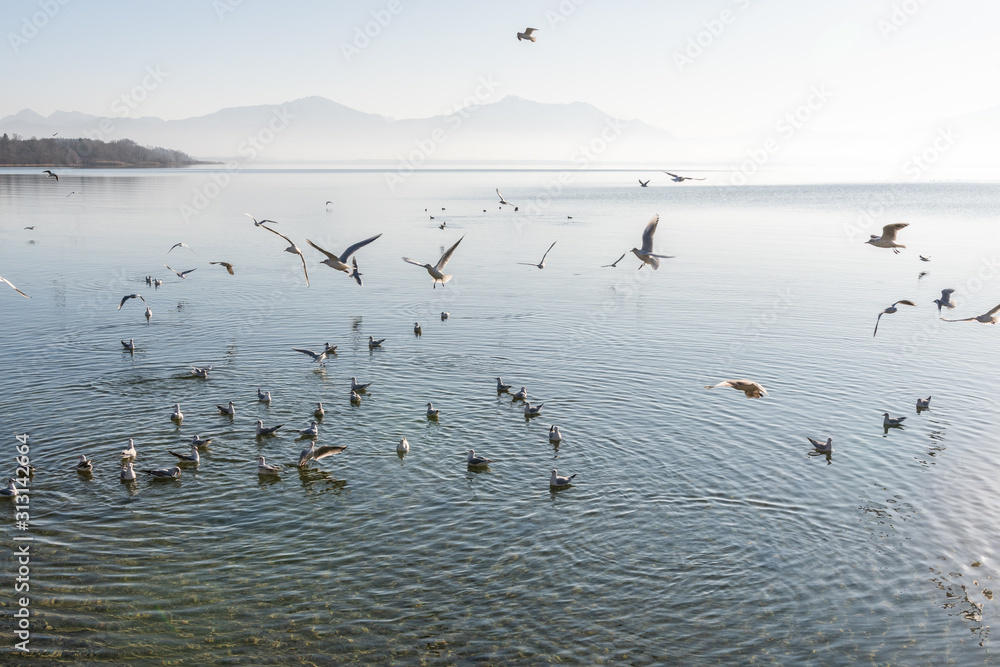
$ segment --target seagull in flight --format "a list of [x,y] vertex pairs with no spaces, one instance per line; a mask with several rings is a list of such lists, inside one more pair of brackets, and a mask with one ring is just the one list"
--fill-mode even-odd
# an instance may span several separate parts
[[193,272],[197,268],[184,271],[179,271],[175,270],[168,266],[164,264],[164,266],[175,273],[179,278],[186,279],[186,274]]
[[263,223],[279,224],[278,222],[273,220],[265,219],[258,221],[252,216],[248,213],[244,213],[253,220],[255,226],[262,226],[265,224]]
[[899,254],[899,248],[904,248],[907,246],[895,243],[897,232],[906,227],[910,223],[894,223],[883,226],[882,236],[871,235],[870,239],[864,243],[883,248],[892,248],[894,254]]
[[285,252],[298,255],[300,258],[306,281],[307,287],[309,286],[309,282],[305,259],[302,250],[286,236],[262,224],[260,226],[269,231],[279,236],[289,243],[289,247],[285,249]]
[[672,181],[675,182],[680,183],[686,180],[707,180],[704,177],[700,178],[681,176],[664,170],[660,170],[662,171],[670,176]]
[[0,276],[0,283],[4,283],[8,285],[21,295],[26,298],[31,298],[15,286],[9,281]]
[[539,269],[544,269],[545,265],[545,259],[549,253],[556,243],[557,242],[553,242],[543,256],[540,262],[536,264],[532,263],[527,263],[519,262],[518,264],[522,265],[526,265],[535,266]]
[[638,179],[639,183],[641,187],[648,187],[648,185],[650,181],[650,179],[644,182],[640,179]]
[[951,299],[951,294],[955,292],[955,289],[948,288],[943,290],[940,298],[933,301],[938,306],[939,316],[941,312],[942,307],[950,309],[955,309],[955,303]]
[[644,230],[642,237],[643,244],[641,249],[635,247],[631,251],[644,263],[640,264],[639,270],[648,264],[655,270],[658,269],[660,264],[659,259],[672,258],[675,256],[656,255],[652,253],[653,247],[653,239],[659,220],[659,216],[657,213],[649,222]]
[[351,266],[346,263],[354,252],[378,239],[382,235],[381,233],[374,236],[349,246],[338,258],[338,256],[323,249],[307,238],[307,243],[317,250],[326,255],[327,259],[323,260],[320,264],[325,264],[336,270],[342,271],[346,273],[351,273]]
[[944,321],[950,322],[975,321],[986,324],[996,324],[999,319],[1000,321],[1000,304],[986,313],[975,317],[955,319],[940,318]]
[[429,274],[433,279],[433,286],[436,288],[437,283],[446,284],[452,277],[452,275],[443,273],[443,269],[460,243],[464,239],[464,235],[444,253],[435,265],[426,264],[422,264],[404,256],[403,260],[408,263],[425,268]]
[[210,262],[211,265],[221,265],[227,270],[230,275],[234,275],[234,271],[233,266],[231,263],[219,261],[220,262]]
[[744,392],[747,398],[759,398],[763,395],[768,395],[765,389],[759,383],[747,380],[738,379],[734,380],[725,380],[715,385],[710,385],[703,387],[706,389],[721,387],[730,387]]
[[917,305],[911,301],[907,300],[901,300],[894,303],[890,306],[883,310],[878,316],[875,329],[873,333],[873,337],[876,335],[878,326],[880,319],[883,314],[892,314],[899,310],[895,307],[900,304],[911,306]]
[[362,276],[363,274],[359,271],[357,262],[356,258],[352,258],[353,269],[349,277],[353,278],[359,286],[363,286]]
[[602,265],[601,269],[602,268],[609,267],[616,268],[617,264],[626,256],[627,252],[627,251],[621,255],[616,261],[608,265]]
[[500,201],[499,203],[502,205],[506,205],[510,206],[510,205],[504,198],[497,188],[496,191]]
[[331,346],[327,342],[324,349],[320,354],[307,349],[297,348],[291,348],[295,351],[308,355],[317,363],[327,360],[327,355],[331,353],[335,353],[337,346]]
[[[171,251],[175,248],[179,247],[183,247],[187,248],[191,250],[190,246],[182,242],[175,244],[168,250],[168,254]],[[194,252],[193,249],[192,252]]]
[[51,171],[52,170],[45,170],[41,173],[46,173],[48,178],[55,178],[58,183],[59,180],[59,176]]
[[144,299],[141,295],[137,294],[131,294],[123,297],[120,302],[118,309],[120,311],[125,302],[131,299],[138,298],[145,303]]
[[924,262],[929,262],[931,261],[931,257],[929,256],[918,255],[919,259]]
[[527,40],[532,42],[536,42],[537,38],[532,34],[538,30],[535,28],[527,27],[524,32],[518,32],[517,37],[518,41]]
[[325,457],[341,453],[348,447],[346,446],[325,446],[317,447],[314,439],[307,448],[302,450],[299,457],[298,466],[303,467],[311,460],[318,460]]

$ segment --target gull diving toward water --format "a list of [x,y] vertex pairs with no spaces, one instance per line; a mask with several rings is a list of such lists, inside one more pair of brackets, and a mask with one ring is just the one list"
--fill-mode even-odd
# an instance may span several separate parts
[[128,462],[121,468],[120,472],[120,476],[121,480],[128,482],[135,481],[137,476],[134,470],[132,462]]
[[616,268],[618,263],[627,255],[627,251],[624,253],[614,262],[608,265],[602,265],[601,269],[602,268],[610,267],[612,268]]
[[128,447],[121,452],[121,457],[126,458],[133,459],[137,457],[137,452],[134,446],[134,441],[130,437]]
[[174,249],[178,247],[183,247],[187,248],[193,252],[195,252],[188,245],[182,242],[175,244],[168,250],[168,254]]
[[396,449],[397,453],[401,454],[405,454],[409,452],[410,446],[406,438],[404,437],[398,442]]
[[307,273],[306,262],[302,250],[286,236],[262,224],[260,226],[264,229],[279,236],[289,243],[289,246],[283,251],[293,254],[298,255],[300,258],[307,286],[309,286],[308,271]]
[[18,490],[16,486],[16,481],[14,478],[10,478],[7,483],[7,487],[0,489],[0,497],[16,498],[18,494]]
[[540,262],[536,264],[519,262],[518,264],[525,265],[535,266],[539,269],[544,269],[545,265],[545,259],[549,253],[556,243],[557,242],[553,242],[543,256]]
[[0,283],[4,283],[8,285],[21,295],[26,298],[31,298],[15,286],[9,281],[2,277],[0,277]]
[[918,398],[916,402],[916,408],[918,411],[922,410],[926,410],[930,408],[930,402],[932,397],[930,395],[925,399]]
[[940,318],[944,321],[949,322],[976,321],[982,323],[991,325],[996,324],[999,319],[1000,321],[1000,304],[986,313],[978,316],[968,318],[954,319]]
[[256,458],[258,465],[257,470],[259,475],[277,475],[280,471],[280,466],[272,465],[267,464],[263,455]]
[[176,466],[172,468],[166,468],[146,470],[142,471],[155,479],[166,479],[179,478],[181,473],[181,468]]
[[209,438],[201,439],[200,435],[196,435],[192,436],[191,444],[196,447],[204,447],[211,443],[213,439]]
[[665,171],[661,170],[662,171],[670,176],[672,181],[675,182],[680,183],[686,180],[706,180],[706,177],[699,178],[682,176]]
[[887,428],[895,426],[901,426],[903,421],[905,421],[906,417],[891,418],[888,413],[883,413],[883,426]]
[[265,219],[258,221],[252,216],[248,213],[244,213],[253,220],[254,226],[262,226],[265,224],[263,223],[279,224],[278,222],[273,220]]
[[550,442],[561,442],[561,433],[558,427],[552,424],[549,431],[549,438]]
[[59,180],[59,176],[51,171],[52,170],[45,170],[41,173],[46,173],[48,178],[55,178],[58,183]]
[[387,339],[380,339],[376,340],[373,336],[369,335],[368,346],[370,350],[381,347],[382,343]]
[[356,281],[359,286],[363,286],[362,275],[363,275],[359,270],[356,258],[352,258],[352,263],[353,269],[350,274],[350,277]]
[[268,403],[272,400],[270,391],[262,392],[258,387],[257,392],[258,401]]
[[467,465],[471,467],[479,467],[486,466],[493,462],[491,459],[476,455],[474,449],[467,449]]
[[354,252],[378,239],[382,235],[381,233],[374,236],[356,243],[350,246],[338,257],[338,256],[323,249],[308,239],[306,239],[308,244],[325,255],[328,258],[320,262],[336,270],[351,274],[351,266],[346,263]]
[[440,410],[433,407],[432,403],[428,402],[427,406],[426,417],[434,419],[439,418]]
[[659,219],[658,213],[648,222],[642,235],[643,244],[641,249],[635,247],[631,250],[643,263],[639,265],[639,269],[648,264],[655,270],[659,268],[660,264],[659,259],[672,258],[675,256],[657,255],[653,253],[653,238],[656,231]]
[[298,463],[299,467],[305,466],[310,460],[316,460],[340,453],[346,450],[347,446],[325,446],[317,447],[315,441],[310,441],[310,445],[301,451]]
[[648,178],[648,180],[644,182],[640,179],[638,179],[639,183],[641,187],[648,187],[648,185],[650,181]]
[[145,303],[146,303],[143,297],[139,294],[131,294],[123,297],[122,298],[119,305],[118,309],[120,311],[125,302],[131,299],[138,298]]
[[186,279],[186,274],[193,272],[197,268],[184,271],[178,271],[173,269],[167,265],[164,264],[164,266],[175,273],[179,278]]
[[828,438],[828,440],[824,443],[813,439],[810,437],[806,437],[813,446],[815,450],[824,453],[830,453],[833,451],[832,444],[832,438]]
[[325,348],[320,354],[307,349],[297,348],[292,348],[293,350],[310,356],[314,362],[318,363],[326,360],[328,354],[335,353],[337,346],[331,346],[327,341]]
[[314,437],[318,436],[318,423],[313,420],[308,428],[297,430],[301,437]]
[[77,472],[90,472],[93,470],[93,466],[92,461],[88,460],[86,456],[81,454],[79,456],[79,460],[75,468]]
[[734,380],[725,380],[715,385],[709,385],[703,388],[708,389],[722,387],[730,387],[740,391],[744,392],[747,398],[759,398],[763,395],[768,395],[766,391],[761,385],[756,382],[740,379]]
[[496,389],[498,393],[502,393],[507,392],[512,388],[512,385],[503,383],[501,377],[496,378],[497,385]]
[[229,401],[227,406],[217,405],[217,408],[222,415],[226,415],[231,417],[235,417],[235,407],[233,401]]
[[527,27],[524,32],[518,32],[517,37],[518,41],[527,40],[535,43],[537,38],[532,34],[538,30],[534,28]]
[[120,341],[125,351],[134,352],[135,348],[134,339],[130,338],[128,342],[124,341],[125,340]]
[[257,420],[256,424],[255,429],[256,436],[265,436],[274,434],[275,432],[283,426],[283,423],[272,427],[264,427],[262,420]]
[[878,325],[881,317],[884,314],[892,314],[899,310],[895,307],[900,304],[911,306],[917,305],[911,301],[907,300],[901,300],[894,303],[890,306],[883,310],[878,316],[875,329],[873,333],[873,338],[877,332]]
[[444,253],[435,265],[426,264],[422,264],[404,256],[403,260],[408,263],[425,268],[429,274],[433,279],[433,286],[436,288],[437,283],[446,284],[453,276],[443,273],[443,269],[450,259],[455,250],[464,238],[464,235]]
[[173,452],[168,450],[168,453],[178,458],[179,462],[184,463],[200,463],[200,457],[197,445],[191,444],[191,453],[190,455]]
[[358,383],[355,377],[351,377],[351,387],[352,391],[361,392],[366,391],[367,388],[371,386],[372,382],[366,383]]
[[175,404],[173,413],[172,413],[170,419],[176,421],[182,421],[184,417],[180,409],[179,404]]
[[572,479],[573,479],[578,475],[574,474],[570,476],[559,476],[556,469],[552,469],[550,475],[550,487],[560,488],[561,487],[569,486]]
[[951,294],[955,292],[955,289],[950,288],[942,290],[940,298],[933,301],[938,306],[939,316],[942,308],[955,309],[955,303],[951,299]]
[[524,405],[524,417],[531,417],[538,416],[544,404],[539,404],[533,407],[530,402],[526,401]]
[[910,223],[894,223],[885,225],[881,236],[872,235],[865,243],[882,248],[891,248],[895,254],[899,254],[899,248],[904,248],[907,246],[895,243],[897,232],[906,227]]
[[226,269],[230,275],[234,275],[234,270],[232,264],[227,262],[217,261],[219,262],[208,262],[212,265],[221,265],[226,268]]
[[208,373],[212,370],[212,366],[202,367],[191,366],[192,370],[192,374],[200,378],[208,379]]

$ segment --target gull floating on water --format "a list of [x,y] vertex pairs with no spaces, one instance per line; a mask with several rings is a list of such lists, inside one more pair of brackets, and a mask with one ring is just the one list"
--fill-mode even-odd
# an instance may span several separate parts
[[[180,243],[174,244],[168,251],[168,253],[174,249],[178,247],[183,247],[187,248],[191,250],[190,246],[182,242]],[[194,252],[193,249],[192,252]]]
[[369,349],[373,349],[381,346],[386,339],[380,339],[376,340],[373,336],[369,335],[368,345]]
[[378,239],[382,233],[356,243],[350,246],[338,257],[338,256],[323,249],[310,240],[306,239],[308,244],[325,255],[328,258],[320,262],[336,270],[351,273],[351,266],[346,262],[354,252]]
[[662,171],[670,176],[672,181],[675,182],[680,183],[686,180],[706,180],[705,176],[700,178],[682,176],[668,172],[664,170],[660,170]]
[[550,487],[564,487],[570,485],[571,480],[578,476],[575,474],[568,476],[559,476],[556,469],[552,469],[550,476]]
[[509,392],[513,385],[503,383],[502,378],[498,376],[496,379],[497,385],[496,389],[498,393]]
[[891,418],[888,413],[883,413],[883,426],[887,428],[889,427],[902,425],[902,422],[905,421],[906,417]]
[[918,411],[920,410],[929,409],[930,407],[931,396],[929,396],[925,399],[918,398],[916,403],[916,407]]
[[16,498],[19,492],[16,486],[16,481],[14,478],[10,478],[5,488],[0,489],[0,497]]
[[168,453],[178,458],[179,461],[183,463],[200,463],[200,457],[197,445],[191,444],[191,453],[190,455],[173,452],[168,450]]
[[164,479],[179,478],[181,471],[180,467],[176,466],[172,468],[166,468],[146,470],[141,471],[151,476],[155,479]]
[[22,291],[15,286],[8,280],[0,276],[0,283],[4,283],[8,285],[21,295],[26,298],[31,298]]
[[234,275],[234,271],[233,266],[231,263],[220,261],[214,262],[208,262],[212,265],[221,265],[226,268],[226,269],[230,275]]
[[549,438],[550,442],[560,442],[562,438],[561,437],[561,433],[558,427],[552,424],[549,431]]
[[761,385],[756,382],[742,379],[737,379],[733,380],[725,380],[715,385],[709,385],[703,388],[708,389],[722,387],[730,387],[740,391],[744,392],[747,398],[759,398],[763,395],[768,395],[766,391]]
[[279,429],[284,425],[282,424],[271,427],[264,427],[262,420],[257,420],[255,430],[257,436],[264,436],[273,434]]
[[345,450],[348,446],[325,446],[317,447],[315,441],[310,441],[310,443],[300,454],[298,465],[300,467],[304,466],[311,460],[316,460],[340,453]]
[[147,320],[147,323],[151,318],[152,314],[151,308],[147,307],[144,314],[144,315]]
[[258,221],[252,216],[248,213],[244,213],[253,220],[254,226],[262,226],[266,223],[279,224],[278,222],[273,220],[265,219]]
[[157,288],[163,284],[162,280],[158,278],[155,278],[153,282],[154,283],[154,287],[158,287]]
[[491,459],[476,455],[474,449],[467,449],[467,466],[477,467],[486,466],[493,462]]
[[882,248],[891,248],[895,254],[899,254],[898,248],[904,248],[907,246],[895,243],[896,236],[898,231],[906,227],[910,223],[895,223],[885,225],[881,236],[872,235],[865,243]]
[[907,300],[899,300],[883,310],[878,316],[875,329],[874,328],[873,337],[877,334],[877,330],[880,319],[883,314],[892,314],[899,310],[895,307],[900,304],[911,306],[917,306],[914,302]]
[[192,445],[200,448],[206,446],[212,442],[213,438],[206,438],[204,439],[200,438],[200,435],[193,435],[191,442]]
[[307,286],[309,286],[308,271],[307,273],[306,262],[302,250],[286,236],[262,224],[260,226],[264,229],[279,236],[289,243],[289,246],[283,251],[293,254],[298,255],[300,258]]
[[535,42],[537,38],[532,34],[537,31],[537,29],[529,27],[523,32],[518,32],[517,37],[518,41],[527,40]]
[[404,437],[398,442],[396,449],[397,453],[404,454],[409,452],[410,446],[406,438]]
[[184,417],[180,409],[179,403],[174,405],[174,411],[171,415],[171,420],[182,421]]
[[130,338],[128,342],[124,341],[125,340],[120,341],[124,349],[132,353],[135,349],[134,339]]
[[45,173],[48,175],[47,178],[55,178],[58,183],[59,177],[59,176],[51,171],[52,170],[45,170],[41,173]]
[[657,255],[653,253],[653,238],[658,225],[659,215],[657,214],[648,222],[642,235],[642,249],[634,248],[631,250],[643,263],[639,265],[639,270],[648,264],[655,270],[659,268],[660,264],[659,259],[672,258],[675,256]]
[[545,260],[548,254],[556,243],[555,240],[544,254],[540,262],[536,264],[532,263],[528,263],[520,262],[517,264],[524,265],[528,265],[537,267],[539,269],[544,269],[545,265]]
[[350,396],[350,402],[353,404],[361,404],[361,397],[358,393],[351,389]]
[[121,480],[130,482],[131,481],[135,481],[137,476],[133,468],[132,462],[128,462],[121,468],[120,472],[120,476]]
[[537,406],[533,407],[530,402],[526,401],[524,405],[524,417],[531,417],[539,415],[540,411],[544,404],[538,404]]
[[128,447],[121,452],[121,458],[136,458],[137,452],[134,446],[134,441],[130,437]]
[[138,298],[145,303],[144,298],[139,294],[132,294],[122,297],[118,309],[120,311],[125,302],[131,299]]
[[640,179],[638,179],[639,183],[641,187],[648,187],[648,185],[650,181],[648,178],[648,180],[644,182]]
[[426,416],[429,418],[438,418],[441,410],[433,408],[432,403],[428,402],[427,407]]
[[280,471],[280,466],[272,465],[267,464],[263,455],[256,458],[258,465],[257,469],[259,475],[277,475]]
[[824,453],[831,453],[833,449],[832,446],[832,438],[828,438],[826,443],[812,439],[811,437],[807,437],[807,438],[813,446],[815,450]]
[[951,299],[951,294],[955,292],[955,289],[950,288],[942,290],[940,298],[933,301],[938,307],[939,317],[942,308],[954,309],[956,307],[954,302]]
[[627,251],[624,253],[614,262],[608,265],[602,265],[601,269],[602,268],[610,267],[612,268],[616,268],[618,263],[627,255]]
[[414,324],[413,331],[415,335],[421,335],[422,333],[422,329],[419,323],[415,322]]
[[982,323],[991,325],[996,324],[999,319],[1000,321],[1000,304],[986,313],[978,316],[968,318],[954,319],[940,318],[944,321],[949,322],[976,321]]
[[186,279],[186,274],[193,272],[197,268],[184,271],[178,271],[173,269],[167,265],[164,264],[164,266],[175,273],[179,278]]
[[304,437],[313,437],[318,436],[318,423],[313,420],[308,428],[298,430],[299,434]]
[[212,366],[202,367],[191,366],[192,370],[192,374],[198,377],[207,379],[209,371],[212,371]]
[[316,410],[314,412],[314,416],[318,419],[322,419],[325,414],[325,410],[324,410],[322,402],[318,402]]
[[512,397],[512,401],[523,400],[527,399],[528,395],[526,389],[523,385],[520,390],[511,395]]
[[446,320],[450,318],[450,312],[442,311],[440,315],[442,321]]
[[235,417],[235,407],[233,401],[229,401],[227,406],[217,405],[217,408],[222,415],[226,415],[231,417]]
[[92,461],[88,460],[86,456],[81,454],[79,456],[79,460],[75,468],[79,472],[90,472],[93,470],[93,466]]
[[355,377],[351,377],[351,389],[358,392],[365,391],[373,383],[358,383]]
[[257,392],[258,401],[263,402],[270,403],[272,399],[270,391],[262,392],[258,387]]
[[432,283],[435,288],[438,283],[445,284],[452,278],[452,275],[443,273],[443,269],[450,259],[455,250],[464,238],[464,235],[443,254],[435,265],[427,264],[422,264],[404,256],[403,260],[408,263],[425,268],[433,280]]

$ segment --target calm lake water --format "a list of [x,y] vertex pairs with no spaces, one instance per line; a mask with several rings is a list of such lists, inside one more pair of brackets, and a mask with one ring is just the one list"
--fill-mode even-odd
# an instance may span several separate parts
[[[17,433],[28,433],[33,465],[29,530],[16,530],[13,502],[0,500],[0,528],[6,534],[2,663],[153,664],[501,664],[574,663],[997,664],[989,627],[998,623],[1000,463],[996,441],[1000,327],[939,321],[933,301],[943,288],[956,288],[954,317],[978,316],[1000,303],[1000,185],[979,183],[751,186],[674,185],[654,174],[650,188],[638,188],[638,172],[450,171],[416,173],[390,190],[382,172],[304,170],[61,171],[58,183],[29,168],[0,170],[0,273],[32,297],[26,300],[0,284],[0,349],[5,367],[0,426],[11,474]],[[199,465],[172,482],[120,482],[119,453],[134,437],[139,469],[170,466],[194,434],[213,438]],[[12,653],[16,537],[31,536],[31,658]],[[345,452],[298,469],[296,430],[307,426],[317,400],[327,408],[317,443],[349,445]],[[335,252],[378,232],[384,235],[357,255],[365,286],[323,265],[307,239]],[[630,254],[615,268],[601,268],[637,244],[645,223],[658,212],[657,252],[676,256],[653,273]],[[443,289],[401,256],[431,262],[463,235]],[[311,286],[281,239],[253,225],[243,212],[272,220],[306,252]],[[542,416],[527,422],[519,405],[494,390],[498,374],[544,405]],[[771,395],[759,400],[706,385],[741,376],[761,382]],[[863,244],[869,233],[900,220],[901,254]],[[320,349],[327,340],[339,348],[324,369],[290,348]],[[577,476],[572,487],[552,493],[547,481],[550,469]],[[279,479],[257,477],[256,456],[284,466]],[[358,406],[349,402],[350,377],[374,384]],[[884,317],[873,339],[876,315],[899,298],[919,304]],[[286,425],[275,438],[255,439],[255,420]],[[834,438],[831,458],[812,454],[807,438]],[[138,299],[116,309],[123,294],[142,293],[154,314],[147,325]],[[496,461],[483,471],[466,468],[469,448]],[[908,417],[904,429],[882,429],[882,412]],[[94,459],[92,477],[73,470],[79,453]],[[535,262],[557,240],[543,271],[516,262]],[[236,418],[220,417],[214,405],[233,400]],[[191,376],[190,365],[213,365],[207,381]],[[498,210],[495,187],[521,211]],[[564,432],[560,446],[547,442],[551,423]],[[916,415],[915,399],[930,395],[932,409]],[[179,428],[168,419],[175,402],[186,416]],[[437,423],[424,417],[428,400],[442,411]],[[394,446],[405,435],[412,450],[401,460]],[[382,350],[368,351],[367,336],[387,339]],[[270,406],[256,401],[257,387],[272,391]],[[165,280],[158,290],[144,284],[146,274]],[[195,272],[180,280],[162,265]],[[210,261],[232,262],[233,276]]]

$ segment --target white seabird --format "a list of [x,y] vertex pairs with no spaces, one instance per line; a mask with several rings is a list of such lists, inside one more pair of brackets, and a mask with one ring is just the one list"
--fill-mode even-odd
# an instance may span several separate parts
[[373,336],[369,335],[368,345],[369,349],[374,349],[380,347],[386,339],[380,339],[376,340]]
[[658,255],[653,253],[654,235],[658,226],[659,216],[657,213],[647,224],[642,235],[642,248],[634,248],[631,250],[643,263],[639,265],[639,270],[646,265],[650,266],[655,270],[659,268],[660,264],[659,259],[672,258],[675,256]]
[[396,449],[397,453],[402,454],[408,453],[410,450],[410,445],[405,437],[398,442]]
[[258,465],[257,470],[259,475],[277,475],[280,471],[280,466],[272,465],[267,464],[264,456],[259,456],[257,459]]
[[149,475],[155,479],[164,479],[179,478],[181,471],[180,467],[176,466],[172,468],[166,468],[146,470],[141,471]]
[[121,457],[124,458],[133,459],[137,457],[137,452],[134,446],[134,441],[131,437],[129,440],[128,447],[121,452]]
[[383,234],[379,234],[349,246],[338,258],[338,256],[323,249],[310,240],[306,239],[308,244],[325,255],[327,258],[319,263],[327,265],[336,270],[351,274],[351,266],[347,262],[351,255],[361,248],[373,242]]
[[832,438],[828,438],[826,443],[812,439],[811,437],[806,437],[813,446],[815,450],[824,453],[828,453],[832,452]]
[[286,236],[260,223],[261,227],[279,236],[289,243],[289,247],[285,248],[285,252],[291,253],[299,256],[301,261],[307,287],[309,286],[309,281],[304,254],[300,248]]
[[467,449],[467,465],[474,467],[486,466],[493,462],[491,459],[476,455],[474,449]]
[[203,439],[197,434],[192,437],[191,444],[197,447],[204,447],[213,441],[212,437]]
[[939,316],[940,316],[942,308],[953,309],[956,307],[955,303],[951,300],[951,296],[956,290],[949,288],[942,290],[940,298],[932,301],[938,306]]
[[[538,30],[535,28],[527,27],[524,32],[518,32],[517,37],[518,41],[527,40],[532,42],[536,42],[537,38],[532,34]],[[501,196],[501,203],[505,203],[502,198]],[[499,196],[499,190],[498,193]]]
[[75,468],[77,472],[90,472],[93,470],[93,466],[92,461],[88,460],[85,455],[79,455],[79,460]]
[[907,246],[895,243],[896,236],[898,231],[906,227],[910,223],[894,223],[885,225],[881,236],[871,235],[870,239],[864,242],[880,248],[891,248],[895,254],[899,254],[899,248],[904,248]]
[[524,405],[524,417],[531,417],[539,415],[540,411],[544,404],[538,404],[537,406],[533,407],[530,402],[526,401]]
[[898,426],[902,425],[902,422],[905,421],[906,417],[891,418],[887,412],[883,414],[883,426],[887,428],[893,426]]
[[257,392],[258,401],[261,402],[270,403],[272,399],[270,391],[262,392],[258,387]]
[[543,255],[543,256],[540,262],[536,264],[534,263],[528,263],[520,262],[517,264],[524,265],[528,265],[537,267],[539,269],[544,269],[545,265],[545,260],[547,256],[556,243],[555,240]]
[[128,342],[122,340],[121,343],[125,351],[134,352],[135,348],[134,339],[130,338]]
[[578,476],[575,474],[568,476],[559,476],[556,469],[552,469],[550,475],[550,487],[564,487],[570,485],[571,480]]
[[262,420],[257,420],[255,428],[255,432],[258,437],[262,436],[271,435],[273,434],[285,424],[281,424],[271,427],[264,427]]
[[916,407],[918,411],[920,410],[929,409],[930,407],[931,396],[929,396],[925,399],[918,398],[916,402]]
[[168,453],[176,457],[182,463],[194,463],[196,464],[200,462],[200,457],[197,445],[191,444],[191,453],[190,455],[178,453],[168,450]]
[[450,259],[455,250],[464,238],[464,234],[461,238],[444,253],[435,265],[427,264],[422,264],[404,256],[403,260],[408,263],[425,268],[433,280],[432,283],[435,288],[438,283],[445,284],[452,278],[452,275],[443,273],[443,269]]
[[137,476],[133,468],[133,464],[130,460],[121,468],[120,472],[120,476],[121,480],[129,482],[131,481],[135,481]]
[[171,415],[171,420],[178,421],[182,421],[184,417],[183,413],[181,412],[179,404],[175,404],[173,413]]
[[138,298],[145,303],[144,297],[139,294],[132,294],[122,297],[119,305],[117,310],[121,310],[121,309],[125,302],[131,299]]
[[351,377],[351,387],[352,391],[359,392],[367,391],[365,390],[373,383],[358,383],[355,377]]
[[434,419],[439,418],[440,410],[433,407],[432,403],[428,402],[427,406],[426,417]]
[[561,433],[558,427],[552,424],[549,431],[549,442],[560,442],[562,438],[561,437]]
[[16,498],[19,492],[16,486],[16,481],[14,478],[10,478],[5,488],[0,489],[0,497]]
[[233,402],[229,401],[227,406],[217,405],[217,408],[222,415],[226,415],[231,417],[235,417],[235,407]]
[[986,313],[978,316],[968,318],[954,319],[940,318],[944,321],[949,322],[976,321],[985,324],[995,325],[999,319],[1000,321],[1000,305],[998,305]]
[[498,376],[496,379],[497,383],[496,391],[499,393],[508,392],[512,387],[512,385],[503,383],[502,378]]
[[212,366],[202,367],[191,366],[192,370],[192,374],[200,378],[207,379],[209,371],[212,371]]
[[907,300],[899,300],[883,310],[878,316],[875,328],[873,333],[873,337],[877,334],[877,330],[880,319],[883,314],[894,314],[898,309],[896,306],[900,304],[911,306],[917,306],[914,302]]
[[298,465],[300,467],[304,466],[311,460],[318,460],[325,457],[341,453],[342,451],[346,450],[347,446],[325,446],[317,447],[315,441],[310,441],[310,443],[300,454]]
[[703,388],[708,389],[723,387],[730,387],[740,391],[744,392],[747,398],[759,398],[763,395],[768,395],[765,389],[759,383],[742,379],[737,379],[733,380],[725,380],[715,385],[708,385]]
[[314,437],[318,436],[318,423],[313,420],[308,428],[297,430],[301,437]]

